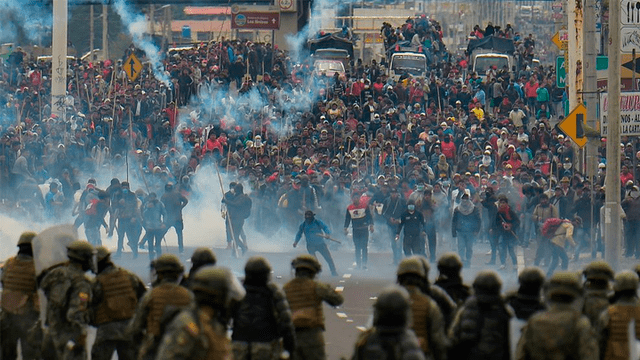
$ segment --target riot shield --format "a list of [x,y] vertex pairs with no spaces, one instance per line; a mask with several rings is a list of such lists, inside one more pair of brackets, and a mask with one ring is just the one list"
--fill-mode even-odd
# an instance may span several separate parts
[[59,225],[48,228],[38,234],[32,241],[33,255],[35,266],[36,276],[40,276],[43,271],[53,266],[63,263],[67,261],[67,246],[72,242],[78,239],[77,231],[72,224],[67,224],[63,225]]

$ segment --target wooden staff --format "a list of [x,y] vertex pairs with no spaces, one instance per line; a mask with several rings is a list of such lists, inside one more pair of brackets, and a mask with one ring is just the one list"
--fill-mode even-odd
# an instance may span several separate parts
[[[232,240],[233,256],[236,258],[240,257],[239,256],[238,247],[237,245],[233,227],[231,221],[229,212],[227,210],[226,214],[225,219],[227,223],[229,231],[231,234]],[[216,162],[214,160],[214,166],[215,166],[223,199],[225,199],[225,193],[223,184],[219,169],[219,168]]]

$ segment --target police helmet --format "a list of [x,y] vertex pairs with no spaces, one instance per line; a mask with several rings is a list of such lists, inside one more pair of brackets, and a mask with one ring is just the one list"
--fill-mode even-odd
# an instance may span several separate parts
[[574,297],[577,297],[582,295],[583,288],[581,280],[578,274],[566,271],[562,271],[554,274],[549,280],[545,286],[545,291],[547,296],[560,295],[566,295]]
[[375,326],[405,326],[408,320],[408,315],[410,300],[407,290],[399,286],[394,285],[386,288],[379,294],[374,306],[374,319],[373,321]]
[[38,235],[34,232],[23,232],[20,236],[17,246],[26,245],[31,245],[32,243],[33,238]]
[[634,270],[639,277],[640,277],[640,263],[636,265],[634,269]]
[[497,295],[500,293],[502,282],[499,276],[495,271],[491,270],[484,270],[479,272],[475,279],[473,283],[473,287],[476,293],[476,294],[491,295]]
[[421,278],[425,278],[426,276],[424,267],[421,261],[416,257],[412,256],[407,258],[402,259],[399,264],[397,270],[397,276],[411,274],[419,276]]
[[221,267],[205,266],[198,270],[190,280],[190,284],[191,290],[195,293],[199,292],[207,295],[206,298],[213,304],[220,306],[226,306],[230,299],[229,294],[229,290],[231,283],[229,273],[230,275],[230,270]]
[[453,271],[458,272],[462,268],[463,264],[460,257],[457,253],[451,252],[447,252],[440,257],[437,264],[438,270],[442,272],[444,271],[447,272],[447,271],[451,272]]
[[521,286],[539,287],[543,285],[545,280],[545,276],[543,272],[540,268],[536,267],[527,267],[519,274],[518,279]]
[[67,255],[69,259],[73,259],[82,262],[90,262],[92,259],[94,253],[94,249],[92,245],[85,241],[76,240],[67,245]]
[[163,254],[155,260],[154,266],[156,273],[171,272],[176,273],[180,273],[184,271],[184,268],[179,259],[176,255],[172,254]]
[[321,265],[315,257],[309,254],[301,254],[295,258],[292,262],[292,266],[294,269],[305,268],[314,272],[317,273],[321,272]]
[[583,274],[587,280],[613,280],[614,276],[614,272],[610,265],[604,261],[601,260],[597,261],[593,261],[584,269]]
[[96,249],[96,253],[97,261],[99,262],[104,260],[110,256],[110,252],[106,247],[102,246],[98,246]]
[[614,279],[614,283],[613,287],[615,292],[626,291],[624,290],[636,291],[638,288],[639,280],[638,276],[635,272],[626,270],[628,271],[623,271],[617,274]]
[[261,256],[251,256],[247,261],[245,265],[245,273],[258,274],[271,273],[271,266],[267,259]]
[[215,254],[212,250],[206,247],[198,247],[193,253],[191,259],[192,266],[198,267],[204,265],[215,265],[217,261]]
[[430,269],[430,265],[427,259],[423,256],[418,255],[414,255],[409,258],[415,258],[419,260],[423,267],[425,275],[425,279],[427,279],[429,274]]

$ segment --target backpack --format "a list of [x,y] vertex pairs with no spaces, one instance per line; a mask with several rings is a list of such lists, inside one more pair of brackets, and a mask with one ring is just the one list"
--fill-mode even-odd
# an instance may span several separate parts
[[545,221],[542,227],[542,235],[546,238],[550,239],[551,238],[555,235],[556,230],[561,226],[564,221],[564,220],[557,218],[550,218]]

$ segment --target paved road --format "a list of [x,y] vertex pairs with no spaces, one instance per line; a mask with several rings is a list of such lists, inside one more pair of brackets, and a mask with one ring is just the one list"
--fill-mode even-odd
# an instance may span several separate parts
[[[320,280],[328,283],[342,291],[345,298],[344,304],[336,309],[325,306],[326,329],[325,336],[328,359],[350,358],[359,331],[367,327],[372,315],[372,306],[378,293],[385,287],[395,282],[395,268],[392,264],[392,256],[389,251],[373,250],[369,255],[369,271],[354,269],[353,258],[353,250],[343,245],[342,249],[333,249],[332,253],[340,275],[334,278],[326,270],[319,275]],[[231,268],[239,277],[243,276],[244,263],[249,256],[256,255],[264,256],[271,262],[273,269],[273,280],[281,286],[293,276],[290,265],[292,259],[298,254],[303,253],[303,249],[299,248],[280,252],[250,251],[241,259],[232,259],[230,251],[223,248],[213,248],[217,255],[219,265]],[[463,277],[467,283],[471,283],[476,273],[482,269],[491,268],[498,270],[504,282],[503,292],[517,287],[517,270],[521,270],[526,264],[530,264],[535,254],[535,247],[526,249],[518,248],[518,264],[517,269],[509,265],[503,271],[494,266],[485,265],[489,258],[487,254],[489,248],[488,244],[480,243],[474,247],[474,255],[470,269],[463,269]],[[121,259],[115,260],[118,264],[134,271],[148,281],[149,277],[148,260],[146,252],[142,251],[138,260],[133,260],[130,253],[124,253]],[[579,261],[570,263],[570,270],[579,270],[591,261],[590,254],[583,254]],[[179,255],[188,271],[189,259],[195,247],[186,247],[184,253]],[[630,268],[636,263],[632,260],[622,259],[622,268]],[[433,265],[429,276],[433,280],[437,274],[437,268]],[[177,247],[169,246],[166,250],[177,254]],[[450,250],[447,246],[439,246],[439,253]],[[271,248],[272,246],[261,246],[256,243],[255,248]],[[321,259],[322,267],[328,271],[325,261]]]

